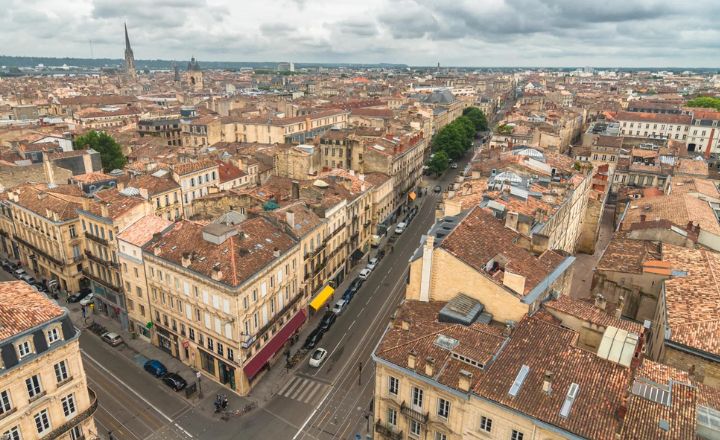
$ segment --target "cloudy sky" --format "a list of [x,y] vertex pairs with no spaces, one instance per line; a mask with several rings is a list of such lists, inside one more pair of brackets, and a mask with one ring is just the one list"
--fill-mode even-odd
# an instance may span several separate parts
[[194,54],[199,60],[228,61],[385,62],[417,65],[510,66],[646,66],[717,67],[720,59],[720,7],[715,0],[294,0],[0,0],[0,55],[89,57],[92,39],[95,57],[122,58],[124,47],[122,24],[127,21],[136,59],[187,59]]

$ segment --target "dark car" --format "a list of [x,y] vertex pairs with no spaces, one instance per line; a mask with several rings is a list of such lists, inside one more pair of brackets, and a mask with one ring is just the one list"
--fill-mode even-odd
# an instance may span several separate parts
[[79,302],[79,301],[83,299],[87,296],[92,292],[91,289],[85,288],[79,291],[79,292],[69,296],[68,298],[68,302],[73,303]]
[[309,350],[315,348],[324,335],[324,331],[320,328],[316,328],[315,330],[308,335],[302,348]]
[[442,191],[442,187],[440,185],[436,185],[434,188],[434,192],[437,193],[443,192]]
[[167,373],[167,369],[160,361],[152,359],[154,360],[149,360],[145,362],[144,367],[145,370],[156,377],[164,377]]
[[356,292],[357,291],[353,289],[349,286],[343,294],[341,299],[345,300],[347,302],[345,303],[350,303]]
[[360,289],[360,288],[364,282],[364,280],[360,278],[356,278],[350,285],[350,288],[352,288],[356,291]]
[[167,373],[162,379],[163,383],[164,383],[175,391],[181,391],[187,386],[187,382],[179,375],[175,373]]
[[337,317],[337,315],[331,311],[327,311],[320,322],[318,326],[319,329],[322,329],[322,331],[326,331],[330,329],[330,328],[334,323]]

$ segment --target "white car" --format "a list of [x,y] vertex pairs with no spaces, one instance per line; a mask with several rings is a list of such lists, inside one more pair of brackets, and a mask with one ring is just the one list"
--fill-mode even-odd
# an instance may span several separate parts
[[88,295],[79,302],[81,306],[86,306],[94,302],[94,295],[95,294],[91,293]]
[[321,348],[317,348],[312,354],[309,361],[309,365],[312,367],[320,367],[323,362],[327,356],[327,350]]
[[363,280],[366,280],[369,276],[371,274],[371,270],[367,268],[365,268],[361,270],[358,277]]
[[370,258],[366,266],[366,268],[372,271],[373,270],[374,270],[378,263],[378,258]]
[[341,315],[344,310],[347,304],[347,301],[343,299],[339,299],[334,305],[332,309],[332,311],[337,315]]
[[407,226],[408,225],[404,222],[399,222],[401,223],[398,223],[395,229],[395,233],[399,235],[400,234],[402,234]]

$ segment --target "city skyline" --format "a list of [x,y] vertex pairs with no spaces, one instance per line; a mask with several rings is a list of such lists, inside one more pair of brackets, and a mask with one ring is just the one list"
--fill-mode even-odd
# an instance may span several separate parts
[[458,66],[554,67],[575,66],[671,67],[711,67],[717,53],[718,31],[712,28],[713,18],[711,2],[686,11],[678,1],[640,1],[627,5],[616,2],[578,6],[563,0],[513,0],[488,2],[480,9],[468,2],[429,2],[421,0],[406,0],[390,3],[384,0],[375,0],[361,3],[290,0],[261,4],[253,2],[239,6],[223,1],[166,0],[149,6],[141,0],[118,4],[104,0],[77,0],[59,5],[43,1],[30,4],[8,0],[7,13],[0,21],[5,31],[0,36],[0,42],[11,56],[52,56],[86,58],[120,58],[123,50],[122,25],[126,21],[137,59],[188,59],[193,54],[200,60],[233,62],[290,60],[311,63],[389,63],[427,66],[436,64]]

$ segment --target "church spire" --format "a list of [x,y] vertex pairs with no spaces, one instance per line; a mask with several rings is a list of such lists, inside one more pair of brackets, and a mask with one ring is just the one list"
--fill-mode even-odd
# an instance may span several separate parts
[[135,66],[134,55],[131,47],[127,29],[126,23],[124,23],[125,39],[125,52],[124,56],[125,60],[125,70],[127,75],[134,79],[136,76],[136,71]]

